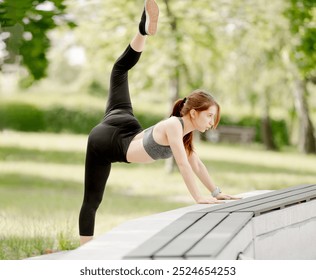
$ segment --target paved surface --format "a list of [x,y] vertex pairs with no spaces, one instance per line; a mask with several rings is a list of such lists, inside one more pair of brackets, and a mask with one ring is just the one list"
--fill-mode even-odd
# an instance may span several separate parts
[[[148,239],[183,215],[189,212],[202,210],[217,205],[194,204],[194,205],[173,210],[136,219],[126,222],[80,247],[74,250],[45,255],[31,258],[34,259],[78,260],[115,260],[122,259],[131,251]],[[257,191],[237,195],[240,197],[245,198],[269,192],[269,190]],[[231,201],[226,201],[226,203],[231,203]]]

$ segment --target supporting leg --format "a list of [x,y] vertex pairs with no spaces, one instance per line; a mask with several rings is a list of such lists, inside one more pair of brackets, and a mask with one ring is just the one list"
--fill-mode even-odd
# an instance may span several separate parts
[[90,241],[93,239],[93,236],[80,236],[80,244],[81,246]]
[[80,211],[79,220],[79,225],[80,241],[81,245],[92,239],[94,234],[95,220],[96,212],[103,198],[106,183],[110,173],[111,167],[111,163],[105,164],[106,163],[101,164],[95,154],[92,147],[88,144],[86,157],[85,170],[85,185],[84,196],[82,206]]

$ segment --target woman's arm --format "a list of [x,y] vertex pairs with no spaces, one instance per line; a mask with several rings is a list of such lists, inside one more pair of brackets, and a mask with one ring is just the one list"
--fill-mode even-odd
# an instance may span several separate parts
[[182,127],[180,122],[175,118],[170,118],[166,124],[166,134],[176,162],[180,172],[189,191],[192,196],[197,203],[221,203],[216,198],[208,197],[203,197],[200,192],[197,185],[195,180],[194,173],[190,164],[184,147],[183,140]]
[[196,175],[207,189],[211,192],[215,191],[216,187],[212,179],[209,174],[207,169],[196,153],[195,154],[194,150],[188,158],[190,164],[193,170]]
[[[216,190],[216,187],[206,167],[197,154],[193,151],[189,157],[188,156],[189,162],[193,170],[196,175],[207,189],[212,193]],[[217,199],[225,200],[228,199],[240,199],[235,197],[221,193],[216,196]]]

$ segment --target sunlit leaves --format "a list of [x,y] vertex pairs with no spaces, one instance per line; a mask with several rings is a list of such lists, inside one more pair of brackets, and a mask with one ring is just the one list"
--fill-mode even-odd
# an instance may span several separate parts
[[46,54],[50,46],[50,41],[48,37],[48,32],[61,24],[67,24],[74,27],[74,24],[65,13],[66,6],[63,4],[64,0],[13,0],[5,0],[0,2],[0,27],[1,41],[5,46],[0,54],[0,66],[2,71],[8,71],[7,65],[24,65],[28,70],[29,74],[27,77],[28,84],[35,80],[39,80],[45,76],[48,64]]

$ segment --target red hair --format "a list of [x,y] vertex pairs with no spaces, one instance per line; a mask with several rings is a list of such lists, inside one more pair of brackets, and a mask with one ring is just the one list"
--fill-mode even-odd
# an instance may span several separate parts
[[[171,116],[181,117],[186,115],[193,109],[199,112],[206,110],[210,107],[214,105],[217,107],[217,113],[215,117],[215,123],[211,129],[215,129],[217,127],[220,120],[220,106],[210,94],[203,90],[194,90],[187,98],[177,100],[174,104]],[[183,137],[183,141],[185,148],[189,155],[193,152],[193,132],[190,132]]]

